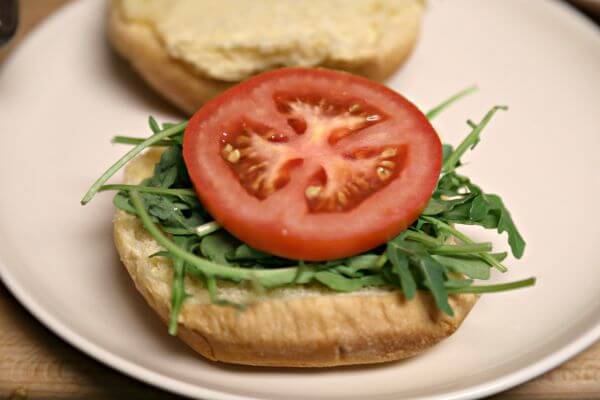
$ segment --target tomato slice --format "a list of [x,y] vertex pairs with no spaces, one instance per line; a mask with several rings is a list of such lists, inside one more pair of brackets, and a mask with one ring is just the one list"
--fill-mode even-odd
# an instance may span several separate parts
[[185,132],[183,148],[185,162],[196,190],[204,206],[223,227],[251,247],[283,257],[304,260],[324,260],[351,256],[382,244],[408,227],[420,214],[428,202],[439,176],[442,156],[441,141],[424,115],[404,97],[380,84],[350,74],[321,69],[286,68],[258,75],[230,89],[206,104],[192,117]]

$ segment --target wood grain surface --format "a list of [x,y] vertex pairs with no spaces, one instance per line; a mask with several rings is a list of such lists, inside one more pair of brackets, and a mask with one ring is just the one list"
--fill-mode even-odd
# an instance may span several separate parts
[[[178,397],[136,381],[105,366],[80,352],[60,339],[32,317],[0,283],[0,399],[88,399],[92,400],[125,398],[130,399],[177,399]],[[493,399],[600,399],[600,341],[583,353],[560,367],[530,382],[498,395]],[[0,62],[37,23],[52,12],[72,0],[21,0],[21,22],[18,34],[14,41],[0,50]]]

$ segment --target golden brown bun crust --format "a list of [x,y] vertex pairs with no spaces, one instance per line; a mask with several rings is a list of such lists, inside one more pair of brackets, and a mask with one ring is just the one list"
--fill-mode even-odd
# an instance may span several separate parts
[[188,65],[169,56],[167,52],[150,27],[140,23],[128,23],[121,16],[118,1],[112,0],[110,5],[107,32],[109,40],[118,53],[130,62],[133,67],[151,87],[184,112],[191,115],[207,100],[217,95],[232,85],[232,83],[209,79],[198,76]]
[[[456,315],[452,319],[439,311],[429,293],[419,292],[414,300],[406,301],[400,292],[381,289],[373,289],[347,294],[338,293],[321,288],[292,288],[275,290],[255,301],[244,311],[210,304],[207,294],[201,284],[188,278],[185,290],[193,295],[185,301],[180,317],[179,337],[199,353],[211,360],[250,365],[298,367],[320,367],[393,361],[416,355],[452,334],[460,325],[478,299],[472,294],[452,295],[450,301]],[[171,268],[168,260],[158,257],[148,258],[158,250],[158,245],[146,231],[135,216],[118,211],[114,223],[115,242],[121,259],[142,295],[164,320],[168,319],[170,307]],[[153,165],[158,159],[160,152],[151,151],[134,160],[126,170],[126,182],[134,183],[151,174]],[[248,291],[232,283],[222,288],[224,294]]]
[[[205,102],[236,83],[227,82],[208,78],[201,75],[184,62],[171,57],[152,28],[147,24],[126,20],[122,14],[119,0],[112,0],[109,9],[107,32],[110,42],[120,55],[130,62],[133,67],[151,87],[187,114],[192,114]],[[349,63],[326,64],[321,67],[343,70],[380,81],[386,79],[402,65],[411,53],[419,34],[422,8],[413,17],[401,20],[402,25],[392,28],[398,35],[388,35],[388,39],[380,43],[379,56],[370,62],[357,64]]]

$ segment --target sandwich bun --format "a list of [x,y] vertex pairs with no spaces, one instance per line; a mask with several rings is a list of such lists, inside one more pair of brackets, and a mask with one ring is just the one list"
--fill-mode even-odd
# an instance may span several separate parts
[[[456,315],[452,318],[438,310],[430,293],[419,291],[414,299],[407,301],[400,291],[381,288],[369,288],[350,293],[339,293],[315,284],[274,289],[258,294],[251,288],[241,284],[219,282],[219,296],[249,305],[243,312],[230,307],[211,304],[208,293],[199,280],[186,277],[186,292],[191,295],[183,304],[179,317],[178,336],[192,348],[210,360],[247,365],[288,367],[323,367],[384,362],[403,359],[421,353],[456,331],[479,297],[473,294],[450,295],[449,301]],[[171,263],[167,258],[149,257],[161,249],[136,216],[118,210],[114,220],[114,240],[121,259],[139,292],[165,322],[170,312],[172,272]],[[125,183],[135,184],[152,175],[154,166],[160,159],[161,149],[152,149],[131,162],[125,170]]]
[[150,86],[186,113],[192,114],[206,101],[231,86],[253,75],[273,68],[291,66],[320,67],[344,70],[376,80],[383,80],[392,74],[408,57],[417,39],[424,7],[424,0],[365,0],[355,1],[333,0],[327,1],[313,0],[299,1],[263,0],[255,2],[192,0],[112,0],[109,5],[107,31],[109,41],[120,55],[124,57]]

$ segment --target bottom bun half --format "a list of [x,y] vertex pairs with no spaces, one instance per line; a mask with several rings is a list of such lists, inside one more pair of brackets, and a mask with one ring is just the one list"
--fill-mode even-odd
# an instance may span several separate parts
[[[186,291],[192,296],[185,300],[179,316],[178,336],[196,351],[210,360],[247,365],[291,367],[321,367],[384,362],[403,359],[420,353],[452,334],[461,324],[477,300],[477,296],[472,294],[451,295],[449,301],[455,312],[455,317],[449,317],[438,310],[431,295],[421,291],[410,302],[397,290],[372,288],[350,293],[338,293],[319,286],[297,286],[270,290],[260,294],[243,285],[224,282],[219,284],[221,297],[250,304],[243,312],[230,307],[211,304],[207,291],[201,282],[193,278],[186,278]],[[114,222],[114,239],[120,257],[138,290],[153,309],[167,322],[170,313],[172,269],[169,259],[150,256],[160,250],[158,243],[148,234],[137,217],[118,210]],[[125,171],[126,183],[137,183],[152,174],[153,167],[160,157],[160,151],[152,150],[134,160]]]

